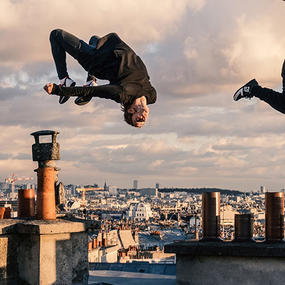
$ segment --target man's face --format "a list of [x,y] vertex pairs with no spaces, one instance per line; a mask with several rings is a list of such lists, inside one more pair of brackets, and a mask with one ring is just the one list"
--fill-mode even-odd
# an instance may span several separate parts
[[137,112],[133,113],[132,117],[132,121],[134,126],[139,128],[143,127],[143,126],[147,120],[149,112],[148,110],[144,110],[141,112]]
[[147,120],[149,112],[149,109],[146,103],[146,99],[143,95],[142,97],[136,99],[131,106],[127,112],[132,114],[132,122],[134,126],[140,128],[144,125]]

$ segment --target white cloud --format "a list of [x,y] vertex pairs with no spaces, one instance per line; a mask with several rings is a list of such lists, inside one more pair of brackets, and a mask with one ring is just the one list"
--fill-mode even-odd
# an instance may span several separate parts
[[203,8],[206,2],[206,0],[189,0],[188,2],[188,6],[194,11],[198,11]]
[[87,0],[83,2],[72,0],[49,0],[37,1],[33,0],[19,1],[1,0],[1,17],[0,21],[1,39],[6,44],[0,46],[0,54],[2,54],[1,64],[12,66],[16,68],[23,64],[33,61],[46,61],[51,59],[49,43],[49,32],[55,28],[61,28],[73,33],[87,42],[92,34],[102,36],[110,32],[116,32],[133,45],[144,44],[148,44],[154,41],[159,41],[165,38],[170,37],[177,31],[177,26],[181,18],[185,15],[188,6],[196,11],[202,8],[204,1],[170,0],[162,0],[154,1],[150,0],[140,1],[125,0],[117,1],[108,0],[102,1]]
[[[62,160],[58,162],[61,168],[60,176],[66,183],[110,183],[127,187],[134,178],[139,178],[141,186],[153,186],[157,181],[166,186],[187,186],[191,187],[210,186],[248,190],[263,184],[277,190],[283,187],[284,177],[283,170],[285,161],[284,148],[284,115],[273,110],[263,102],[257,100],[232,102],[232,93],[246,80],[256,77],[261,84],[280,88],[280,69],[284,58],[285,42],[283,35],[284,2],[260,0],[246,1],[208,0],[111,1],[37,0],[15,1],[3,0],[0,4],[2,16],[0,20],[1,43],[0,50],[0,100],[1,126],[0,179],[14,172],[18,175],[30,176],[35,164],[29,159],[33,138],[28,134],[39,129],[53,129],[61,131],[58,140],[61,145]],[[151,113],[147,126],[139,130],[130,127],[123,122],[119,104],[105,100],[95,98],[85,107],[77,107],[71,100],[64,105],[59,105],[56,97],[46,95],[41,88],[44,83],[56,79],[48,39],[50,31],[55,28],[63,28],[87,40],[91,34],[103,35],[114,30],[141,55],[148,68],[151,80],[158,92],[158,102],[150,107]],[[67,59],[73,77],[80,85],[85,79],[85,72],[73,60]]]

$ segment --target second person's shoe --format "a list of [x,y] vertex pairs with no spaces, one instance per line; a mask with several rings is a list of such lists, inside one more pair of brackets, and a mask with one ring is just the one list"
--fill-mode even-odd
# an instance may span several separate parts
[[86,104],[90,102],[92,98],[92,96],[80,96],[82,97],[77,97],[74,102],[76,104],[81,106]]
[[258,82],[254,79],[253,79],[246,84],[240,88],[236,91],[233,97],[234,101],[237,101],[243,98],[251,98],[253,97],[252,92],[252,88],[256,86],[259,86]]

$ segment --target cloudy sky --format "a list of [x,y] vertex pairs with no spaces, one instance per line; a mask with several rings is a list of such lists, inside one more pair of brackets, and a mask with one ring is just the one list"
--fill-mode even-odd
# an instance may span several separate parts
[[[139,180],[139,187],[154,186],[157,181],[163,187],[217,187],[249,191],[263,185],[273,192],[285,187],[285,115],[277,112],[263,102],[256,99],[233,102],[232,95],[238,87],[255,77],[261,85],[281,91],[281,68],[285,53],[284,20],[285,2],[280,0],[155,0],[106,0],[102,1],[50,0],[0,0],[0,104],[1,124],[0,145],[0,182],[13,173],[17,176],[31,176],[36,165],[31,159],[32,132],[45,129],[59,130],[58,141],[61,145],[60,178],[65,183],[83,184],[92,183],[115,185],[121,187],[131,187],[134,179]],[[151,113],[146,126],[141,129],[132,128],[123,121],[119,105],[108,100],[94,99],[87,105],[80,107],[74,104],[72,99],[63,105],[59,105],[56,97],[45,95],[42,86],[47,82],[57,82],[48,39],[50,31],[55,28],[62,28],[87,41],[92,34],[102,36],[110,32],[117,32],[141,57],[147,66],[152,84],[157,89],[158,99],[156,104],[150,105]],[[79,85],[83,84],[86,77],[84,70],[72,59],[68,58],[69,74]]]

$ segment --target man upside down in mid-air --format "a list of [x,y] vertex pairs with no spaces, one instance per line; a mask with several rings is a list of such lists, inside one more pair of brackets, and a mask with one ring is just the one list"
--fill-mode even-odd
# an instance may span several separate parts
[[[88,44],[71,34],[60,29],[55,29],[50,34],[50,40],[52,53],[60,82],[59,84],[51,83],[47,83],[44,87],[45,91],[49,94],[60,96],[59,103],[63,104],[72,96],[76,96],[75,103],[79,105],[83,105],[87,103],[94,97],[110,99],[121,104],[125,121],[132,126],[141,128],[147,120],[149,112],[148,104],[153,104],[156,100],[156,92],[149,80],[149,76],[146,68],[143,62],[127,44],[121,40],[117,34],[113,33],[108,34],[104,37],[92,36]],[[75,83],[68,75],[66,62],[66,52],[78,61],[81,66],[88,72],[86,84],[80,87],[75,87]],[[97,86],[96,79],[109,80],[110,84]]]
[[237,101],[243,98],[246,98],[251,99],[252,97],[256,97],[264,101],[270,105],[273,108],[280,112],[285,114],[285,60],[284,60],[281,73],[283,86],[283,92],[281,93],[268,88],[265,88],[261,87],[255,79],[253,79],[236,91],[233,97],[234,100]]

